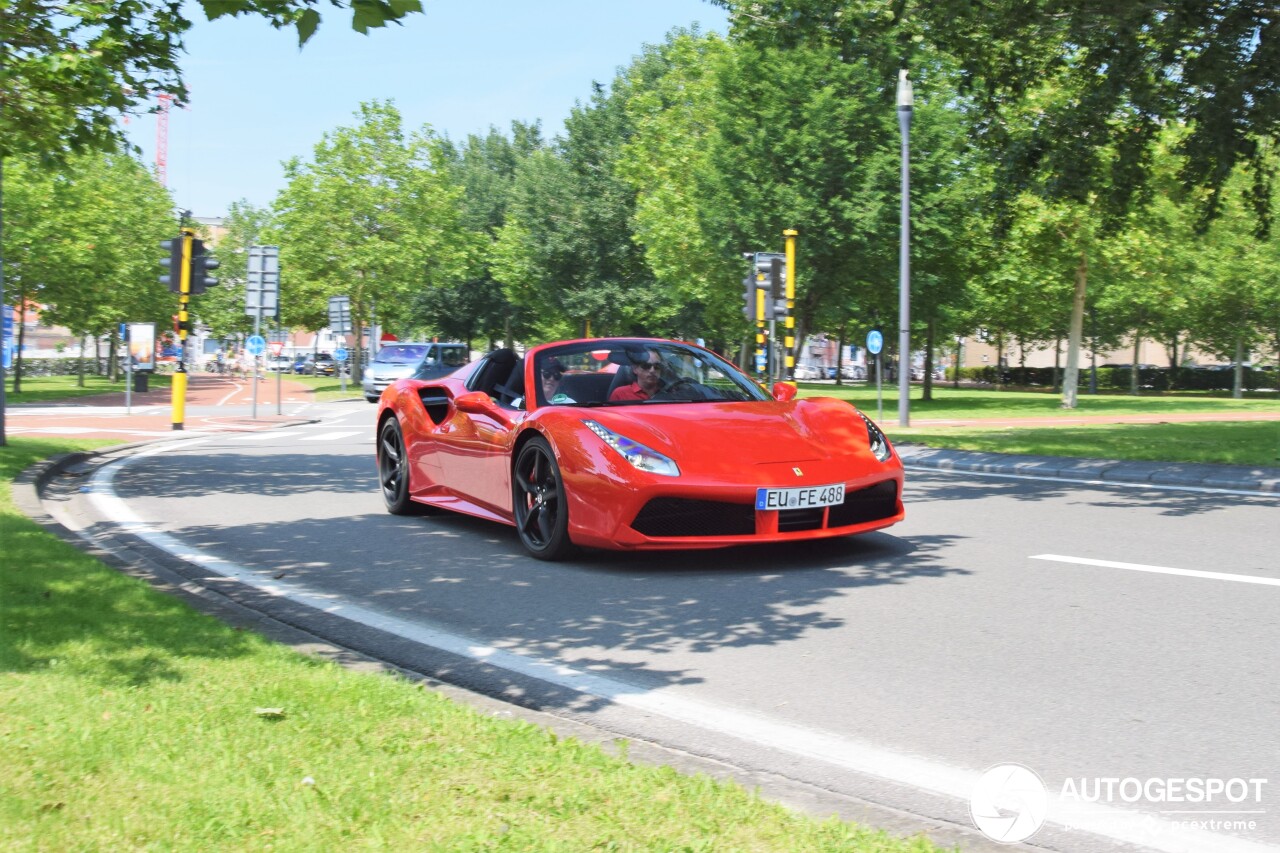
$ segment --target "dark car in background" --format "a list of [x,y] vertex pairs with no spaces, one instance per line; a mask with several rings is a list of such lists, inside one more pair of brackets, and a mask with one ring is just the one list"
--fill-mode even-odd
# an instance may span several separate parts
[[337,374],[338,364],[331,354],[327,352],[305,354],[301,366],[295,363],[294,372],[299,374],[325,376],[333,376]]

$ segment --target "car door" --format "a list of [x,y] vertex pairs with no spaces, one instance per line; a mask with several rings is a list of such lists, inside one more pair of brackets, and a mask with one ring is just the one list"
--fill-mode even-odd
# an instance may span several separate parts
[[489,412],[464,412],[451,404],[448,418],[437,431],[439,460],[444,479],[451,490],[505,516],[511,512],[510,475],[510,451],[516,427],[524,416],[524,412],[498,402],[497,386],[504,384],[517,369],[515,355],[501,350],[487,356],[488,362],[479,366],[468,384],[468,391],[482,391],[495,401]]

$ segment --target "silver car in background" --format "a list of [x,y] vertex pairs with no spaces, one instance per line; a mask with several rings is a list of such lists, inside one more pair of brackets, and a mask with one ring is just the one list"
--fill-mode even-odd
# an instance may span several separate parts
[[[363,371],[362,388],[365,399],[371,403],[377,403],[383,390],[396,380],[425,372],[442,376],[465,364],[469,359],[468,346],[458,343],[397,343],[385,344]],[[423,376],[419,378],[434,378]]]

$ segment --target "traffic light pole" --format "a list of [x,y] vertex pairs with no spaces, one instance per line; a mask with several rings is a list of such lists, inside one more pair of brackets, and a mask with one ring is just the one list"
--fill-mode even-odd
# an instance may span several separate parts
[[178,315],[179,357],[172,384],[172,430],[179,431],[184,430],[185,414],[185,402],[188,380],[186,367],[189,320],[188,310],[191,288],[191,266],[193,230],[183,228],[181,239],[182,252],[179,276],[179,311]]

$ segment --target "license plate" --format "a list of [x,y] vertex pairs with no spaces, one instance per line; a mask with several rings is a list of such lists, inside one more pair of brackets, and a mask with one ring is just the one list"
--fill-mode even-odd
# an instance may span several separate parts
[[755,506],[757,510],[774,510],[810,508],[837,505],[844,502],[845,485],[841,483],[832,485],[792,488],[761,488],[757,489]]

